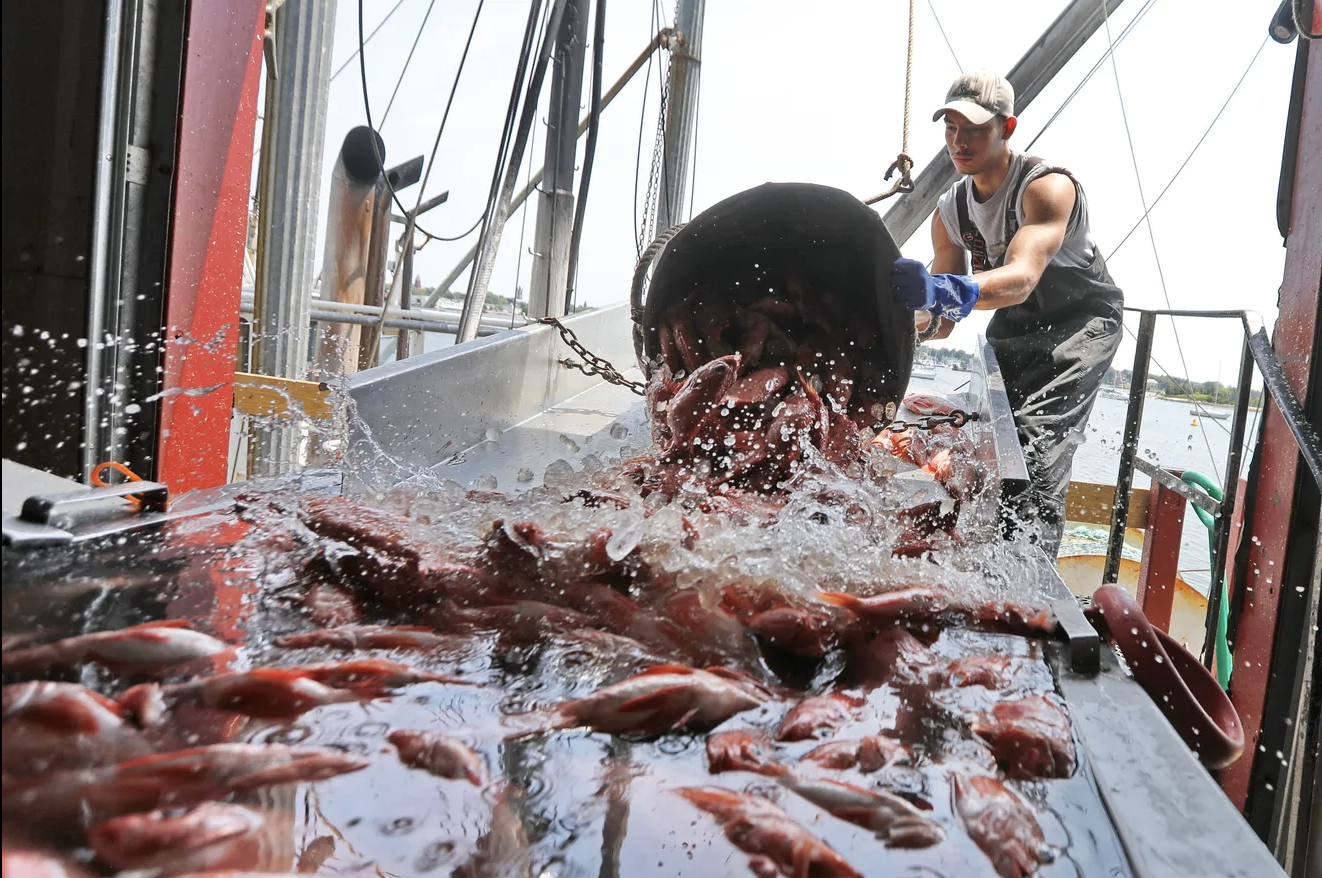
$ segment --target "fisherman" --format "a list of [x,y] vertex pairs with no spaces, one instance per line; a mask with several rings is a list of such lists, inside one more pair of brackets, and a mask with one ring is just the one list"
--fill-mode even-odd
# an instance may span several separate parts
[[895,297],[914,312],[920,341],[944,337],[974,309],[995,311],[985,332],[1002,371],[1031,480],[1025,492],[1001,499],[1006,535],[1027,537],[1054,559],[1062,536],[1071,463],[1104,376],[1121,342],[1123,293],[1113,282],[1090,230],[1087,200],[1078,181],[1066,170],[1010,148],[1009,142],[1017,126],[1012,85],[998,74],[981,72],[957,77],[932,120],[944,119],[947,150],[960,177],[940,199],[931,227],[934,255],[930,271],[919,261],[900,258],[893,267],[892,281]]

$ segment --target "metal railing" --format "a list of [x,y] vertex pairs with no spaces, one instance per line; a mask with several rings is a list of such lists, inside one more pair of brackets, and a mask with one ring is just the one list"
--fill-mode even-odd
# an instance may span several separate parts
[[1215,634],[1225,580],[1231,519],[1235,507],[1254,364],[1263,378],[1264,387],[1281,414],[1314,480],[1322,487],[1322,453],[1317,432],[1309,422],[1284,373],[1260,315],[1246,311],[1153,310],[1125,308],[1141,316],[1114,500],[1103,584],[1112,584],[1118,581],[1139,432],[1146,394],[1157,316],[1239,319],[1244,330],[1238,383],[1226,462],[1224,498],[1214,505],[1213,555],[1206,615],[1203,661],[1210,669],[1215,649]]

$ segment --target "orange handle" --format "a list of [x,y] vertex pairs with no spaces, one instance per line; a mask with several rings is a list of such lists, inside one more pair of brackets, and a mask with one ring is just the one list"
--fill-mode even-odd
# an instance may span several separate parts
[[[90,479],[93,485],[97,487],[105,487],[111,484],[105,476],[106,472],[116,472],[123,476],[126,481],[130,482],[143,481],[143,479],[126,466],[114,461],[107,461],[98,465],[93,469]],[[130,496],[126,498],[134,507],[142,506],[138,497]]]

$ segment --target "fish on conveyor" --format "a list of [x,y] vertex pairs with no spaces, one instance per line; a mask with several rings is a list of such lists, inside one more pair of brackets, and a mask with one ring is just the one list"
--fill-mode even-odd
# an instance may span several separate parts
[[29,673],[76,666],[88,662],[98,663],[113,671],[145,674],[167,670],[190,661],[220,654],[231,648],[229,644],[191,628],[186,620],[166,620],[145,623],[114,631],[105,631],[71,637],[39,646],[14,649],[0,653],[0,664],[5,672]]
[[302,602],[314,624],[323,627],[345,626],[360,622],[363,616],[362,611],[350,590],[345,587],[322,582],[312,585],[303,596]]
[[1053,850],[1046,844],[1041,828],[1030,809],[1000,781],[992,777],[955,775],[953,781],[955,809],[963,822],[971,839],[989,857],[1000,878],[1026,878],[1035,874],[1039,866],[1053,860]]
[[778,741],[790,742],[807,740],[831,733],[854,718],[856,710],[863,705],[864,699],[839,692],[831,692],[826,694],[805,698],[792,708],[782,720],[775,736]]
[[1000,691],[1012,688],[1015,682],[1016,673],[1022,665],[1022,661],[1013,656],[999,655],[973,655],[960,657],[951,661],[943,672],[946,683],[950,686],[956,688],[975,686],[983,687],[995,691]]
[[771,755],[774,745],[764,733],[739,729],[717,732],[709,735],[706,742],[706,752],[709,772],[715,774],[730,771],[746,771],[774,776],[785,773],[787,769],[775,762]]
[[710,728],[739,713],[760,706],[770,698],[770,692],[750,678],[719,668],[701,670],[679,665],[662,665],[603,688],[587,697],[523,715],[536,722],[536,726],[513,733],[510,739],[530,736],[551,730],[585,727],[604,733],[647,736],[690,728]]
[[971,725],[973,732],[989,743],[998,763],[1009,777],[1019,779],[1070,777],[1075,767],[1075,753],[1069,718],[1063,707],[1046,696],[1034,695],[996,703],[989,712],[975,719]]
[[863,788],[846,782],[824,779],[803,779],[790,775],[780,778],[781,783],[802,797],[836,817],[872,831],[889,846],[904,848],[924,848],[941,842],[946,835],[940,826],[907,801],[891,793]]
[[872,735],[857,739],[829,741],[802,755],[801,760],[829,769],[842,770],[856,768],[862,773],[872,773],[893,764],[912,761],[912,753],[903,743],[883,735]]
[[182,703],[191,703],[262,719],[291,719],[319,706],[382,697],[403,686],[424,682],[469,685],[466,681],[414,669],[401,663],[376,659],[359,660],[278,668],[259,668],[244,672],[234,672],[166,686],[148,683],[132,687],[119,697],[120,704],[135,714],[143,725],[157,725],[166,711]]
[[913,586],[865,597],[841,592],[816,591],[815,597],[822,602],[847,609],[874,624],[892,624],[898,622],[935,622],[954,625],[961,624],[1007,633],[1037,636],[1054,632],[1056,625],[1054,616],[1048,608],[1023,605],[1005,601],[979,602],[953,593],[946,589],[929,586]]
[[115,701],[81,685],[61,682],[35,681],[4,686],[3,772],[13,777],[26,776],[54,769],[86,768],[118,762],[150,754],[154,748],[141,731],[130,722],[125,710]]
[[[739,849],[753,857],[750,867],[760,876],[779,873],[790,878],[862,878],[861,874],[825,842],[811,833],[773,803],[761,797],[717,787],[686,787],[674,790],[691,804],[716,818],[728,839]],[[768,866],[773,866],[776,871],[767,872]]]
[[485,785],[485,770],[481,757],[461,742],[449,736],[436,732],[409,730],[397,730],[390,733],[387,739],[397,750],[401,761],[405,764],[447,779],[464,780],[478,787]]
[[118,870],[153,870],[159,876],[218,869],[249,869],[262,866],[270,852],[262,831],[266,823],[261,813],[241,805],[207,802],[180,814],[160,810],[116,817],[89,827],[87,834],[88,845],[102,862]]
[[467,638],[453,635],[438,634],[431,627],[419,625],[391,626],[377,625],[348,625],[277,637],[274,642],[278,646],[291,649],[326,648],[347,651],[375,649],[425,651],[462,649],[470,642]]
[[900,625],[894,624],[877,631],[869,637],[852,639],[847,645],[847,667],[855,682],[865,686],[877,686],[888,684],[904,687],[927,684],[930,674],[940,661],[916,636]]
[[26,780],[5,783],[1,799],[5,815],[21,815],[26,822],[74,824],[84,814],[98,821],[125,814],[167,807],[180,807],[215,800],[236,791],[288,783],[317,781],[366,768],[369,762],[329,748],[298,748],[273,744],[219,744],[153,755],[107,767],[55,772]]

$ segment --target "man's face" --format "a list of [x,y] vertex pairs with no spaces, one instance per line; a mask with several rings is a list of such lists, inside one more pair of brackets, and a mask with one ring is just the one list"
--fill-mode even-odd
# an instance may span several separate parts
[[996,117],[984,124],[976,125],[963,115],[947,110],[944,116],[946,147],[958,172],[968,175],[977,174],[992,167],[1008,148],[1006,141],[1013,128],[1013,119]]

